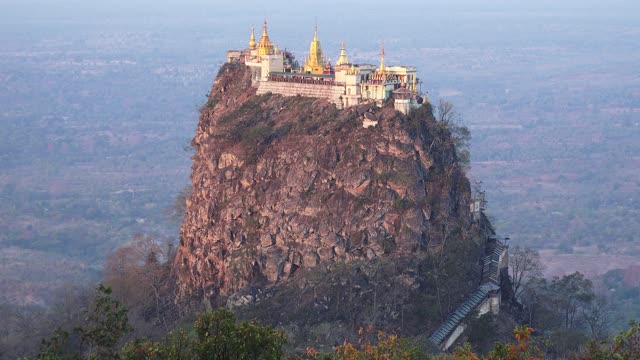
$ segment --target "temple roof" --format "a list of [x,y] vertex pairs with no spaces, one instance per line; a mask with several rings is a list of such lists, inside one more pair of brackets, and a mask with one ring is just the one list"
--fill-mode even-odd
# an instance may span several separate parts
[[261,55],[266,55],[273,54],[273,45],[270,40],[268,34],[267,27],[267,23],[266,19],[264,20],[263,31],[262,36],[258,45],[258,54]]
[[342,41],[341,48],[340,56],[336,64],[337,65],[349,64],[350,63],[348,59],[347,58],[346,51],[344,43],[344,41]]
[[317,29],[317,24],[314,29],[314,36],[312,41],[310,45],[309,55],[304,65],[305,71],[313,71],[314,68],[322,70],[326,63],[322,51],[320,41],[318,40]]

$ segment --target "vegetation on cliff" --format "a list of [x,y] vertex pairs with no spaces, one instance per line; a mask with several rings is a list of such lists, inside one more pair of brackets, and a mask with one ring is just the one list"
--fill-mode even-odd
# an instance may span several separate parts
[[[406,302],[395,319],[388,309],[404,301],[403,287],[390,287],[396,267],[409,267],[413,264],[384,262],[357,262],[352,269],[346,264],[334,264],[333,272],[319,267],[299,275],[284,289],[277,286],[262,294],[267,300],[251,306],[240,306],[233,309],[238,318],[252,320],[247,323],[232,321],[230,315],[211,314],[203,307],[188,309],[175,307],[175,282],[170,281],[173,263],[149,237],[137,237],[132,244],[117,251],[111,257],[105,274],[110,290],[103,286],[94,293],[69,288],[47,312],[10,312],[0,308],[0,316],[12,334],[0,333],[0,356],[11,359],[27,355],[34,356],[41,338],[46,338],[42,348],[45,355],[57,350],[61,358],[69,358],[73,353],[86,358],[93,352],[153,358],[153,354],[194,354],[201,341],[217,343],[218,340],[197,338],[193,329],[197,319],[203,316],[234,323],[238,329],[249,328],[256,329],[256,334],[281,334],[274,329],[287,332],[287,342],[278,342],[287,357],[306,356],[308,347],[321,359],[338,356],[340,348],[358,359],[373,352],[387,351],[391,354],[411,354],[410,359],[431,359],[424,334],[411,336],[412,331],[424,331],[439,315],[435,311],[438,299],[413,293],[417,298],[412,306]],[[608,326],[613,319],[611,307],[594,296],[591,282],[578,273],[549,281],[529,276],[524,276],[525,291],[520,295],[520,303],[511,302],[509,296],[503,296],[502,312],[497,316],[487,314],[477,318],[472,313],[465,321],[467,328],[459,341],[472,344],[461,352],[489,355],[495,348],[495,340],[507,345],[513,340],[513,327],[527,324],[536,329],[529,343],[536,346],[546,359],[589,358],[590,354],[611,353],[637,350],[637,326],[618,340],[609,337]],[[358,293],[354,289],[367,287],[366,276],[373,285],[369,293]],[[519,253],[530,253],[528,249],[513,249],[513,259],[523,258]],[[331,319],[352,319],[353,328]],[[262,335],[250,347],[265,345]],[[335,297],[325,296],[333,290],[340,296]],[[291,326],[307,322],[316,326]],[[263,319],[265,325],[260,325],[252,319]],[[377,335],[382,329],[385,334],[379,340]],[[309,304],[307,298],[315,298],[316,302]],[[234,300],[242,303],[241,296]],[[154,279],[164,279],[157,284]]]
[[[282,331],[248,321],[238,322],[232,313],[227,310],[218,310],[200,314],[196,320],[189,325],[190,329],[176,329],[158,340],[136,338],[119,348],[123,335],[132,330],[128,324],[127,309],[111,297],[111,289],[100,285],[97,289],[96,301],[83,322],[71,332],[59,329],[49,340],[43,340],[37,359],[183,359],[253,359],[276,360],[280,359],[303,360],[372,360],[376,359],[399,360],[537,360],[545,357],[545,344],[535,337],[535,330],[528,326],[517,326],[513,332],[515,341],[497,342],[483,357],[475,354],[468,343],[458,347],[450,354],[434,354],[409,339],[374,331],[373,327],[359,328],[357,341],[351,342],[346,340],[328,352],[322,352],[310,345],[300,352],[285,352],[287,337]],[[607,359],[636,360],[640,354],[640,324],[631,323],[629,329],[621,332],[612,339],[589,343],[585,348],[566,356],[576,360]]]

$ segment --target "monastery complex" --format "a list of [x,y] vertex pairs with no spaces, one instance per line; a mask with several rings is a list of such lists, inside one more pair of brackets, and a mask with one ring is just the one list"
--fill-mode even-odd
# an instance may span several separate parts
[[303,96],[325,98],[332,102],[340,109],[366,102],[374,101],[379,104],[393,96],[396,110],[407,114],[411,108],[418,107],[423,99],[418,96],[416,70],[414,66],[385,66],[383,46],[381,50],[379,65],[363,64],[355,64],[349,61],[343,41],[338,61],[334,65],[324,56],[318,36],[316,26],[307,57],[301,66],[290,52],[281,50],[273,44],[268,35],[267,23],[265,19],[261,38],[257,43],[253,27],[251,31],[248,47],[244,50],[230,50],[227,54],[227,61],[244,63],[251,68],[252,82],[257,88],[257,94],[274,93],[286,96]]

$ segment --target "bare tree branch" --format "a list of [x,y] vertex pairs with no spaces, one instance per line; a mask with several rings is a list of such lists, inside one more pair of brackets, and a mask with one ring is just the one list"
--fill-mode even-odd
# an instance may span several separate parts
[[542,276],[543,265],[541,264],[539,252],[528,247],[524,247],[516,246],[510,256],[509,262],[512,285],[512,293],[515,299],[518,299],[528,286],[531,279]]

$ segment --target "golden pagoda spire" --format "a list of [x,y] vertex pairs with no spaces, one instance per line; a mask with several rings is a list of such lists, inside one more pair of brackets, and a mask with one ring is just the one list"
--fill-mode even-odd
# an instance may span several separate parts
[[262,38],[268,38],[267,27],[267,21],[266,16],[264,20],[263,29]]
[[270,40],[268,35],[267,26],[267,21],[265,17],[263,28],[263,31],[262,36],[258,45],[258,55],[268,55],[273,54],[273,45]]
[[308,73],[318,74],[322,74],[325,64],[325,60],[323,56],[320,41],[318,40],[317,29],[317,22],[314,28],[314,36],[312,41],[310,45],[309,55],[304,65],[304,71]]
[[318,29],[317,25],[317,21],[316,20],[314,27],[314,37],[313,41],[318,41],[317,30]]
[[340,56],[336,64],[337,65],[349,64],[349,62],[347,58],[345,46],[344,41],[342,39]]
[[381,54],[380,52],[381,58],[380,67],[380,71],[385,71],[384,57],[385,55],[384,47],[384,43],[382,43],[381,50]]
[[254,26],[252,24],[251,30],[251,34],[250,36],[249,47],[252,51],[253,50],[256,48],[256,42],[255,37]]

